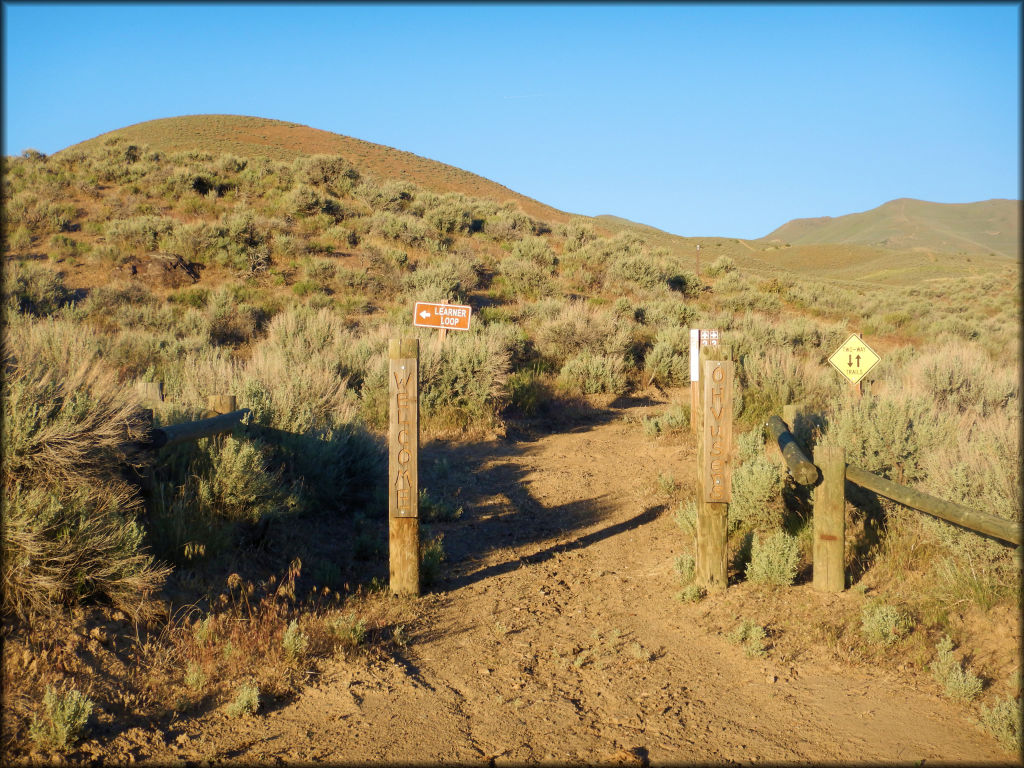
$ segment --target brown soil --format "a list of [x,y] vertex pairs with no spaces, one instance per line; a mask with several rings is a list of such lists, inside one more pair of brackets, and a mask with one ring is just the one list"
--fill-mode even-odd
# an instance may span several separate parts
[[[740,761],[853,762],[905,761],[1008,762],[1011,757],[980,729],[970,711],[943,698],[929,677],[891,663],[842,662],[813,628],[858,611],[864,598],[854,591],[828,596],[803,585],[768,592],[741,582],[696,604],[681,603],[674,561],[691,547],[675,524],[658,476],[671,474],[686,492],[694,477],[694,441],[688,434],[655,440],[645,435],[636,419],[666,404],[654,400],[614,403],[595,418],[555,434],[520,434],[473,445],[425,445],[420,461],[447,460],[454,485],[444,490],[467,508],[461,519],[441,524],[448,561],[442,582],[418,601],[394,599],[418,614],[408,647],[393,659],[365,656],[330,662],[319,679],[289,703],[268,706],[257,715],[231,720],[221,707],[165,727],[132,728],[105,742],[86,743],[83,753],[112,762],[143,760],[253,762],[547,762],[649,764]],[[753,658],[724,635],[746,617],[757,617],[768,629],[768,655]],[[1005,641],[1019,648],[1019,632]]]

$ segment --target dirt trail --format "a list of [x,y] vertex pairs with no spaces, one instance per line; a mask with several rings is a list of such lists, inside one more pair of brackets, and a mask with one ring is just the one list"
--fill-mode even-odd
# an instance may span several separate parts
[[[444,451],[428,446],[422,454],[475,470],[462,489],[467,514],[445,526],[446,579],[417,604],[424,619],[404,659],[369,664],[339,661],[295,701],[257,717],[232,720],[217,711],[137,742],[136,757],[165,760],[385,762],[620,762],[624,763],[937,761],[1007,762],[1009,756],[972,724],[964,711],[936,695],[880,673],[830,663],[823,653],[803,655],[796,663],[746,656],[740,646],[700,629],[696,621],[705,605],[680,604],[674,562],[686,544],[656,488],[659,473],[672,473],[678,482],[693,483],[693,440],[651,440],[635,421],[645,406],[609,410],[610,417],[558,434],[488,443]],[[826,613],[831,601],[847,599],[808,591],[804,595]]]

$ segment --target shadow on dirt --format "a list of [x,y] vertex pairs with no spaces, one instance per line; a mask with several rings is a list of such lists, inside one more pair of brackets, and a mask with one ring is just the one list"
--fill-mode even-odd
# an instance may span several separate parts
[[448,588],[453,589],[507,573],[523,566],[545,562],[558,554],[586,547],[600,541],[637,528],[658,518],[667,509],[662,505],[649,508],[633,517],[579,537],[570,542],[555,544],[537,552],[490,566],[459,576],[454,576],[446,580],[445,584]]
[[[423,541],[441,533],[447,562],[447,577],[438,585],[450,590],[507,572],[528,563],[542,562],[559,552],[582,547],[654,520],[665,507],[653,507],[634,517],[580,537],[579,532],[598,524],[615,510],[605,496],[595,496],[555,505],[533,496],[530,490],[530,475],[543,469],[530,460],[537,451],[536,442],[547,433],[583,433],[622,417],[622,410],[658,403],[646,398],[619,398],[605,407],[591,407],[587,412],[560,423],[517,423],[506,438],[480,443],[449,444],[438,440],[425,444],[420,451],[420,487],[428,489],[429,495],[461,507],[462,515],[457,520],[424,523],[420,533]],[[500,563],[477,570],[473,564],[502,549],[507,552]],[[586,487],[585,478],[568,475],[565,481]],[[572,472],[564,467],[551,467],[551,471]],[[564,466],[585,467],[585,461]],[[548,546],[530,554],[533,549]]]

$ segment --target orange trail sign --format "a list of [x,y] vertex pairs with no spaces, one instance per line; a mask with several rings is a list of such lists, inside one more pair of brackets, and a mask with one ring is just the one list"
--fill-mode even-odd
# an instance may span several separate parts
[[452,330],[469,331],[471,307],[467,305],[459,305],[443,303],[415,302],[413,326]]

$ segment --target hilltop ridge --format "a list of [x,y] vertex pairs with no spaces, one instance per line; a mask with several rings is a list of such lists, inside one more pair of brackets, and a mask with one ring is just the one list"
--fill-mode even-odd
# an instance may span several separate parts
[[759,240],[764,243],[785,242],[795,245],[838,244],[855,244],[880,247],[893,250],[932,251],[943,253],[990,254],[1018,259],[1020,250],[1020,200],[994,199],[969,203],[938,203],[909,198],[898,198],[867,211],[835,217],[826,216],[793,219]]
[[87,150],[115,138],[146,145],[163,152],[194,151],[235,154],[241,157],[260,156],[289,162],[303,155],[340,154],[360,172],[409,182],[440,193],[457,192],[502,203],[515,201],[528,215],[555,222],[567,222],[569,214],[518,193],[493,181],[467,171],[399,149],[291,122],[247,116],[225,115],[189,115],[151,120],[117,129],[71,146],[65,150]]
[[[738,265],[762,273],[814,271],[823,277],[890,282],[913,280],[923,272],[952,276],[989,268],[1019,256],[1020,202],[1001,199],[963,204],[932,203],[903,197],[868,211],[836,217],[800,218],[787,222],[761,239],[749,240],[719,236],[681,236],[614,215],[579,216],[554,208],[471,172],[387,146],[287,121],[236,115],[191,115],[146,121],[114,130],[66,148],[63,152],[94,149],[115,138],[163,152],[194,152],[268,158],[288,162],[305,155],[340,154],[361,173],[410,183],[438,193],[455,192],[500,203],[513,203],[535,219],[564,224],[574,217],[591,222],[600,233],[630,232],[667,251],[684,266],[697,269],[725,255]],[[964,263],[964,255],[973,257],[973,263]]]

